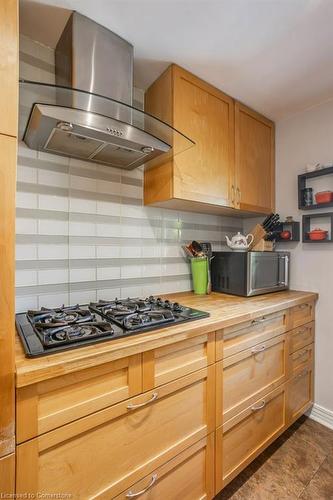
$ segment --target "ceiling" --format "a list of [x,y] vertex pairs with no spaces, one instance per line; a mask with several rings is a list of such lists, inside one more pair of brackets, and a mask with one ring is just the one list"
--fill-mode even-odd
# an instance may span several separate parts
[[71,9],[76,10],[102,24],[132,43],[135,49],[135,85],[144,89],[172,62],[179,64],[229,94],[275,120],[283,119],[305,109],[333,98],[333,0],[35,0],[21,0],[20,27],[22,32],[47,45],[54,47],[65,24]]

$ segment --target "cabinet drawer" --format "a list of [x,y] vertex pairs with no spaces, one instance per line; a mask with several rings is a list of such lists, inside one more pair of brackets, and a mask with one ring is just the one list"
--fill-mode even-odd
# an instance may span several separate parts
[[311,344],[307,346],[306,347],[292,353],[289,358],[290,362],[290,371],[291,375],[294,375],[301,367],[305,368],[304,367],[310,364],[312,364],[313,360],[314,348],[314,344]]
[[210,366],[180,379],[105,409],[17,446],[17,492],[42,493],[70,493],[74,499],[109,499],[116,496],[147,475],[214,430],[214,367]]
[[303,303],[292,308],[291,309],[291,328],[295,328],[302,325],[314,320],[314,314],[315,310],[313,301],[308,301],[310,302]]
[[[225,359],[221,362],[217,363],[217,391],[221,390],[222,382],[223,384],[223,407],[221,403],[222,397],[217,393],[217,425],[225,422],[253,402],[285,381],[288,375],[288,358],[287,335],[285,334],[269,340]],[[222,407],[223,409],[223,420],[222,417]]]
[[291,423],[299,418],[302,414],[306,412],[313,402],[313,363],[305,368],[300,368],[288,383],[288,423]]
[[314,337],[315,325],[314,321],[304,325],[289,332],[290,340],[290,351],[293,352],[302,348],[309,344],[314,343]]
[[202,335],[168,345],[143,353],[143,390],[148,390],[177,379],[215,362],[215,331],[207,334]]
[[285,310],[273,314],[265,315],[249,321],[230,327],[224,329],[217,332],[216,359],[222,359],[249,348],[259,343],[286,332],[287,328],[288,312]]
[[262,399],[257,400],[253,405],[244,410],[232,419],[216,430],[216,493],[228,483],[244,468],[266,447],[282,432],[285,426],[286,393],[285,386],[282,385],[267,395]]
[[[214,494],[214,432],[187,449],[143,479],[132,486],[124,492],[115,498],[115,500],[126,500],[132,497],[139,496],[141,500],[159,500],[163,499],[172,500],[200,500],[213,498]],[[138,495],[141,491],[142,495]]]
[[115,361],[37,383],[17,390],[17,443],[22,442],[32,438],[126,399],[142,392],[142,376],[141,353]]

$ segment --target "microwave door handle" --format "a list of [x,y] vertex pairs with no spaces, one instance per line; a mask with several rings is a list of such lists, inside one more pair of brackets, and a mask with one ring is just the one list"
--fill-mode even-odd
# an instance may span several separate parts
[[285,261],[284,262],[284,281],[282,281],[278,284],[284,286],[288,286],[289,282],[289,257],[286,255],[282,256],[281,255],[281,260]]

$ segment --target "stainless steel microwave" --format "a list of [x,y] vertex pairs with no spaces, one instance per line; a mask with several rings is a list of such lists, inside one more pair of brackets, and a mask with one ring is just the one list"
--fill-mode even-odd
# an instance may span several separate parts
[[253,296],[286,289],[289,289],[289,276],[290,256],[289,252],[237,252],[228,251],[224,252],[213,252],[214,257],[211,262],[212,291],[242,296]]

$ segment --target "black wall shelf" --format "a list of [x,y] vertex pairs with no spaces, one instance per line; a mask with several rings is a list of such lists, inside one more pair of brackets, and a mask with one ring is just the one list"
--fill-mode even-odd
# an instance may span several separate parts
[[275,241],[278,242],[288,243],[289,242],[299,242],[300,240],[300,223],[297,221],[292,221],[290,222],[286,221],[282,221],[277,231],[282,231],[289,230],[291,234],[291,238],[289,239],[284,239],[279,236],[277,237]]
[[306,188],[306,183],[307,179],[311,179],[333,174],[333,166],[329,167],[302,174],[298,176],[298,205],[299,209],[304,210],[312,210],[333,207],[333,202],[327,203],[318,204],[314,204],[307,206],[303,205],[302,201],[302,190]]
[[[305,243],[333,243],[332,237],[333,225],[333,212],[328,213],[318,213],[306,215],[302,215],[302,241]],[[317,219],[319,218],[328,219],[330,223],[329,237],[324,240],[309,240],[308,233],[311,229],[311,219]]]

